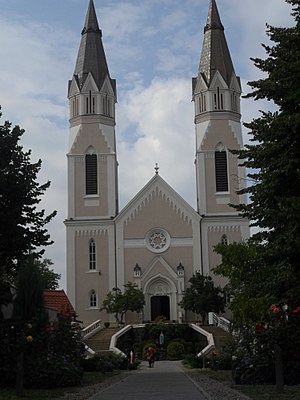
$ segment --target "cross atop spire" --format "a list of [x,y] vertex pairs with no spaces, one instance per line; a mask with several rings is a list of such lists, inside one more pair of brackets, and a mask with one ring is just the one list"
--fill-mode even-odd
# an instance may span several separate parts
[[94,5],[93,0],[90,0],[88,8],[85,22],[84,27],[82,33],[82,35],[88,32],[96,32],[101,34],[102,37],[101,31],[98,24],[96,13]]
[[214,29],[219,29],[224,30],[224,28],[221,22],[221,21],[215,0],[211,0],[208,14],[207,23],[204,29],[204,34],[207,30]]
[[216,71],[218,70],[228,85],[229,85],[234,69],[224,32],[224,27],[222,24],[217,7],[216,0],[210,0],[210,3],[207,21],[204,31],[204,38],[202,51],[199,68],[199,74],[203,75],[209,85]]

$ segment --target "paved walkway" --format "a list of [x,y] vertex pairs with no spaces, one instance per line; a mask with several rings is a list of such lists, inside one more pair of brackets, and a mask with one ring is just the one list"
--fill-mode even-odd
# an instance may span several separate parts
[[92,396],[89,400],[205,400],[207,399],[199,387],[184,374],[179,362],[169,361],[156,361],[154,368],[148,368],[146,361],[142,363],[140,369],[133,374],[131,374],[122,380]]

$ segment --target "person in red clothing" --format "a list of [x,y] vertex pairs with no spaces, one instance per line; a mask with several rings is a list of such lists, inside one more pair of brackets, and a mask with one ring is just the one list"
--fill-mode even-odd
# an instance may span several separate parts
[[149,348],[148,346],[147,353],[147,360],[149,364],[149,368],[154,367],[154,357],[156,350],[155,348],[150,346]]

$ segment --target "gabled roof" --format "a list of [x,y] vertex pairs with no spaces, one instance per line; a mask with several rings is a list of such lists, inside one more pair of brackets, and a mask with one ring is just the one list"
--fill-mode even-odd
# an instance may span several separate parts
[[210,0],[210,3],[207,21],[204,31],[204,38],[198,73],[198,78],[201,74],[209,86],[217,70],[218,70],[229,87],[232,76],[235,72],[228,47],[224,32],[224,27],[222,24],[216,3],[216,0]]
[[74,315],[76,314],[75,311],[64,290],[53,290],[45,289],[44,292],[44,298],[46,307],[57,311],[57,313],[61,313],[68,312]]
[[[99,89],[100,90],[104,81],[107,76],[109,77],[109,72],[105,54],[102,41],[102,33],[99,27],[93,0],[90,0],[85,21],[84,27],[82,31],[82,36],[74,73],[78,80],[79,85],[81,89],[89,73],[91,73]],[[111,79],[112,86],[116,95],[116,89],[115,80]]]
[[157,173],[148,182],[121,211],[116,218],[117,221],[123,220],[124,221],[129,221],[136,216],[144,205],[149,201],[150,201],[154,193],[161,193],[165,200],[169,202],[176,211],[181,217],[182,219],[186,219],[190,220],[195,219],[200,220],[200,217],[196,210],[189,205],[162,177]]

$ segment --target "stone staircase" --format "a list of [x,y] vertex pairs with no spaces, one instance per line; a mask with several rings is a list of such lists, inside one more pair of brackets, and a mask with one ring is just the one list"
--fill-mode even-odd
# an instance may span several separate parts
[[226,342],[226,339],[230,337],[230,333],[229,333],[218,327],[214,326],[202,326],[203,329],[208,332],[212,334],[214,339],[215,345],[215,349],[216,351],[220,351]]
[[110,344],[111,338],[120,328],[114,328],[108,327],[110,328],[105,328],[98,332],[94,335],[88,339],[84,340],[85,344],[97,353],[105,352],[109,351]]

